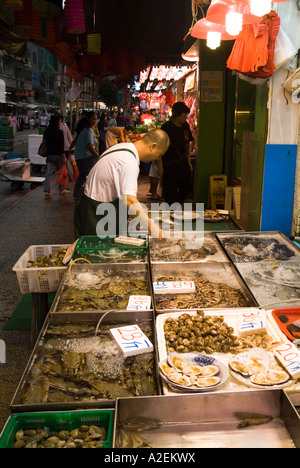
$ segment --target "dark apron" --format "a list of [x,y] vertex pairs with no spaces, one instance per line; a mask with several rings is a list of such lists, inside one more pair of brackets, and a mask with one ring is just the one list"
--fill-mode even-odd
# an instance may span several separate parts
[[[105,218],[109,220],[107,212],[101,215],[97,215],[97,210],[100,205],[108,204],[107,203],[96,201],[86,196],[84,192],[84,185],[81,189],[76,202],[74,214],[74,230],[76,239],[83,236],[98,236],[97,227],[98,223]],[[125,235],[127,231],[127,215],[125,220],[122,215],[122,221],[120,224],[120,210],[125,208],[122,200],[117,199],[109,203],[114,206],[116,219],[111,219],[111,226],[116,226],[115,235]],[[107,225],[106,231],[102,229],[100,235],[112,235],[113,233],[108,230],[109,226]],[[121,151],[120,150],[113,150],[107,152],[102,155],[101,159],[110,154]],[[130,149],[123,149],[122,151],[126,151],[131,153],[135,158],[135,154]]]

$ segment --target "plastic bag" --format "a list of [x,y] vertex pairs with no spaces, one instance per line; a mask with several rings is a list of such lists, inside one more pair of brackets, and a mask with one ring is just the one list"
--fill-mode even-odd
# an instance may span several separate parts
[[68,170],[66,165],[63,165],[59,171],[58,174],[56,181],[56,185],[66,186],[68,183]]

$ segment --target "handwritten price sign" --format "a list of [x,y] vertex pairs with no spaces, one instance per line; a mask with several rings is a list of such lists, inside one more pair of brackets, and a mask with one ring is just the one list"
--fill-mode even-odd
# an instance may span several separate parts
[[118,345],[121,351],[125,356],[129,356],[153,352],[154,349],[152,344],[147,337],[143,332],[138,325],[131,325],[133,326],[119,327],[121,328],[110,329],[110,333]]
[[131,310],[133,311],[140,310],[144,311],[147,310],[151,310],[151,297],[149,296],[130,296],[129,301],[127,306],[127,310]]
[[266,314],[264,310],[256,309],[252,309],[250,310],[246,310],[242,313],[239,314],[239,332],[240,336],[245,335],[256,333],[261,333],[266,331],[266,326],[267,322],[266,318]]
[[283,343],[274,350],[274,353],[277,358],[285,368],[290,375],[295,379],[300,379],[300,352],[297,347],[290,343]]
[[155,294],[184,294],[195,293],[196,289],[195,287],[195,283],[192,281],[177,281],[175,282],[155,282],[153,283],[154,291]]

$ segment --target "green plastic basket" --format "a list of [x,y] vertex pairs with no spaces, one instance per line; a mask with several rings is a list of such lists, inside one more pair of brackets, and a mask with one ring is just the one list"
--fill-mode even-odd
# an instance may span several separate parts
[[105,237],[107,238],[100,238],[96,236],[88,236],[84,237],[80,237],[76,245],[75,250],[78,254],[82,253],[83,254],[96,254],[100,250],[108,250],[114,248],[122,250],[133,251],[146,251],[148,247],[148,243],[146,238],[142,237],[145,241],[144,245],[140,246],[135,246],[115,243],[115,238]]
[[103,448],[111,448],[112,444],[114,420],[114,410],[98,410],[90,411],[86,411],[57,412],[37,413],[27,413],[15,414],[9,418],[3,430],[0,440],[0,448],[11,448],[15,441],[15,434],[21,429],[25,430],[32,429],[42,428],[49,432],[58,432],[62,430],[72,430],[78,428],[82,425],[94,425],[106,428],[107,432],[107,437],[103,444]]

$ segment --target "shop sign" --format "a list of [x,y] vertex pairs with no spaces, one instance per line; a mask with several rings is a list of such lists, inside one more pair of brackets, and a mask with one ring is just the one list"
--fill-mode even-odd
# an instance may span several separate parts
[[5,364],[6,362],[6,346],[4,341],[2,340],[0,340],[0,364]]
[[16,97],[35,97],[35,91],[33,90],[16,90],[16,94],[15,92]]
[[110,333],[116,342],[124,356],[131,356],[146,353],[151,353],[154,349],[152,344],[147,337],[143,332],[138,325],[133,325],[131,326],[121,327],[113,329],[110,329]]

